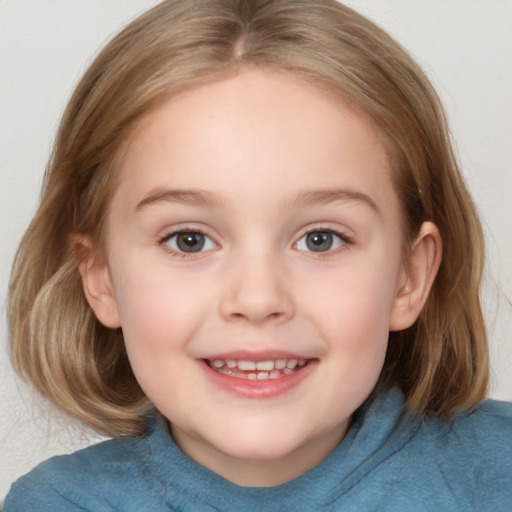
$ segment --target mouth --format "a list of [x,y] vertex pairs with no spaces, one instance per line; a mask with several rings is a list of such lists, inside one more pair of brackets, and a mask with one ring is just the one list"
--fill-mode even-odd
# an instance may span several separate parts
[[240,379],[261,381],[265,380],[278,379],[295,373],[301,370],[308,365],[311,360],[305,359],[271,359],[260,361],[237,359],[214,359],[212,360],[206,359],[205,362],[208,367],[220,374]]

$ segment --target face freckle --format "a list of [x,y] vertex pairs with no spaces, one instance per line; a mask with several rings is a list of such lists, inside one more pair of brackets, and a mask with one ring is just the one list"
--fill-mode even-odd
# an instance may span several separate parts
[[247,69],[232,77],[193,89],[167,101],[147,118],[123,161],[120,183],[113,196],[108,218],[107,262],[109,283],[133,370],[143,390],[172,424],[173,436],[183,450],[204,465],[233,480],[245,483],[243,467],[280,469],[273,481],[285,480],[303,472],[324,458],[344,437],[353,411],[364,401],[376,383],[383,365],[394,302],[402,276],[398,201],[391,182],[389,164],[374,126],[354,109],[299,78],[283,73]]

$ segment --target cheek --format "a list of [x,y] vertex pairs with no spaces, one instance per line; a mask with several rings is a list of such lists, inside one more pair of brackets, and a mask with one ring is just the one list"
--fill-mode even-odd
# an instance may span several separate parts
[[317,279],[316,286],[309,286],[310,291],[314,292],[314,302],[321,304],[321,308],[326,310],[329,316],[339,314],[346,318],[354,317],[354,321],[362,316],[377,321],[387,321],[396,294],[397,272],[394,268],[365,265],[360,265],[360,268],[351,266],[341,272],[333,272],[322,279],[322,286],[317,286],[320,284]]
[[196,312],[190,305],[199,307],[200,297],[187,287],[183,288],[180,283],[170,279],[163,272],[146,272],[140,267],[124,274],[124,278],[118,276],[116,291],[124,340],[130,364],[138,382],[148,397],[157,405],[164,402],[172,396],[173,400],[180,398],[192,400],[178,384],[186,378],[189,361],[187,351],[189,340],[193,338],[198,324]]
[[389,321],[395,295],[397,272],[391,268],[386,268],[382,265],[367,265],[362,260],[356,269],[353,265],[344,272],[333,273],[322,280],[323,286],[309,286],[309,294],[304,289],[299,293],[308,299],[303,305],[304,311],[310,311],[313,319],[323,338],[329,342],[332,349],[344,351],[346,357],[354,361],[367,362],[370,366],[375,362],[379,365],[385,354],[389,331]]
[[164,266],[156,273],[154,265],[144,265],[139,261],[138,265],[131,264],[119,265],[124,271],[115,276],[115,293],[121,319],[121,325],[128,351],[137,351],[150,357],[152,351],[156,356],[160,352],[167,352],[179,346],[184,346],[193,335],[199,324],[198,318],[202,310],[206,308],[209,300],[206,294],[201,292],[196,286],[181,273],[172,272]]

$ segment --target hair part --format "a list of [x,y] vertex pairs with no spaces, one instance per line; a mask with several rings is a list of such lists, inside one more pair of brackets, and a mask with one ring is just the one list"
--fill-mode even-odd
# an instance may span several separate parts
[[483,266],[483,236],[476,210],[456,164],[442,107],[427,77],[400,46],[372,22],[334,0],[166,0],[135,20],[104,48],[81,80],[64,114],[45,176],[40,206],[19,247],[11,276],[8,312],[11,356],[15,370],[29,378],[40,392],[64,410],[96,430],[111,436],[143,434],[146,416],[152,407],[131,371],[120,330],[107,329],[96,320],[85,298],[72,241],[84,234],[101,244],[109,202],[124,153],[142,118],[168,98],[191,87],[227,76],[246,65],[294,73],[341,96],[372,119],[383,139],[393,168],[392,178],[403,209],[403,231],[406,248],[413,240],[424,220],[435,222],[443,240],[443,259],[427,303],[415,325],[404,331],[391,333],[380,384],[401,387],[410,409],[421,415],[434,414],[445,417],[475,405],[486,396],[489,371],[485,328],[478,295]]

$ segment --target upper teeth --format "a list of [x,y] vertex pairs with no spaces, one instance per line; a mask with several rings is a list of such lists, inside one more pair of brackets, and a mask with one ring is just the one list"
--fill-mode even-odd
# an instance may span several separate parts
[[293,369],[298,366],[301,367],[305,365],[307,361],[304,359],[281,359],[260,361],[220,359],[214,359],[210,364],[215,368],[219,368],[226,366],[232,369],[237,368],[242,371],[252,371],[257,370],[269,372],[275,369],[285,369],[283,368]]

